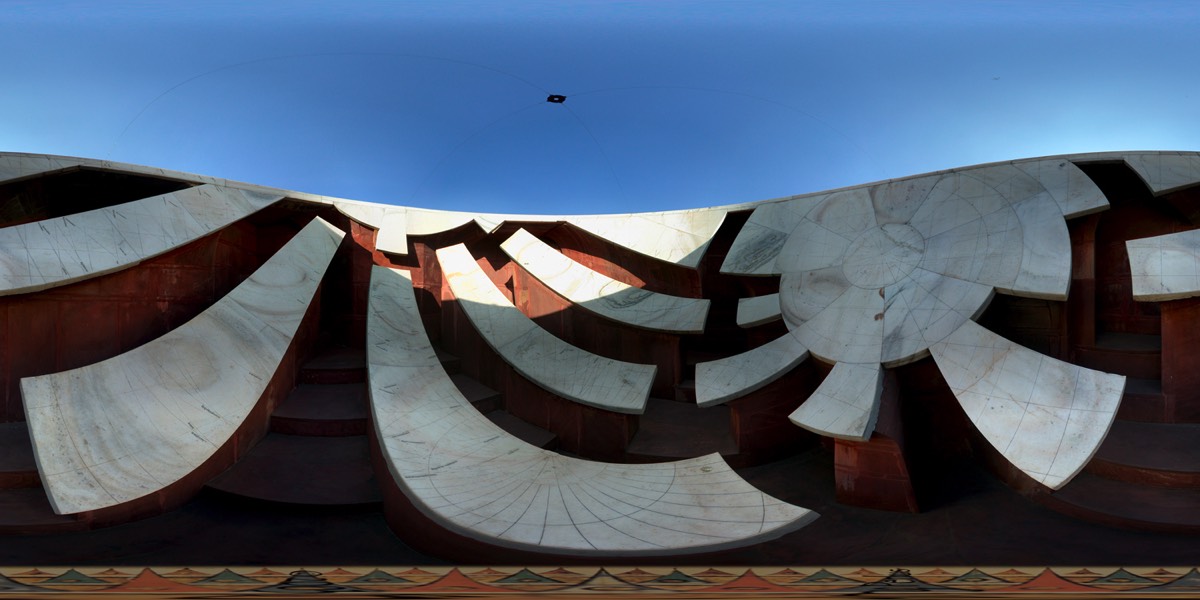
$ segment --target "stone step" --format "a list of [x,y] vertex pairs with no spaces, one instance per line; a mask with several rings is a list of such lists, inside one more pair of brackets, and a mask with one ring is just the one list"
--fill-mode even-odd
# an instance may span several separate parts
[[269,433],[239,461],[207,484],[210,489],[229,494],[264,501],[294,505],[351,506],[373,505],[381,502],[381,495],[375,480],[369,454],[367,436],[324,437],[304,436]]
[[544,449],[553,450],[559,446],[558,436],[554,433],[531,424],[503,410],[494,410],[484,415],[490,420],[510,434],[529,444]]
[[1166,398],[1163,393],[1162,381],[1158,379],[1142,379],[1127,377],[1125,391],[1116,417],[1121,420],[1156,423],[1166,422],[1168,410],[1166,404]]
[[85,530],[89,528],[88,523],[73,516],[55,514],[43,488],[39,485],[34,487],[0,490],[0,534],[14,535],[43,534]]
[[368,429],[369,409],[365,385],[361,383],[323,385],[303,384],[296,387],[284,401],[276,408],[271,417],[271,431],[290,435],[335,436],[365,435]]
[[40,478],[38,474],[32,444],[29,436],[27,424],[23,422],[13,422],[9,423],[0,423],[0,489],[40,487]]
[[1081,519],[1122,528],[1181,533],[1200,533],[1200,488],[1166,487],[1131,483],[1105,478],[1085,471],[1076,476],[1071,482],[1057,492],[1037,497],[1039,501],[1053,510]]
[[638,428],[626,451],[631,461],[644,462],[668,461],[705,455],[716,452],[728,457],[738,455],[738,446],[731,429],[729,408],[722,405],[704,408],[675,401],[652,397],[648,400],[646,412],[640,416]]
[[675,402],[694,405],[696,402],[696,383],[694,379],[687,379],[679,383],[674,386],[675,391],[674,400]]
[[[1116,420],[1096,455],[1087,466],[1087,471],[1108,478],[1130,483],[1177,487],[1200,487],[1200,424],[1190,423],[1151,423]],[[1195,508],[1200,511],[1200,504]]]
[[310,384],[333,384],[360,383],[366,381],[366,374],[365,351],[357,348],[335,347],[326,349],[310,360],[300,368],[299,383]]
[[1076,348],[1077,361],[1081,366],[1140,379],[1154,379],[1161,378],[1161,336],[1121,333],[1097,333],[1095,345]]
[[503,396],[498,392],[476,380],[466,375],[460,373],[451,375],[452,381],[463,395],[482,413],[487,414],[503,408]]
[[449,375],[454,375],[459,373],[461,368],[461,359],[458,357],[440,348],[434,347],[435,353],[443,368]]

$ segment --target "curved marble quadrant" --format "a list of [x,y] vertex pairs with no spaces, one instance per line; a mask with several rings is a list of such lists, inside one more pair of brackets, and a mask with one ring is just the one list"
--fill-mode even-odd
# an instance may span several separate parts
[[[656,259],[692,268],[697,267],[708,245],[723,222],[728,211],[737,206],[687,210],[607,215],[523,215],[455,212],[413,208],[393,209],[386,213],[378,210],[371,211],[346,205],[338,207],[350,216],[381,230],[379,235],[399,238],[401,218],[406,235],[426,235],[449,230],[473,221],[486,232],[493,232],[506,222],[560,222],[569,223],[608,242]],[[397,243],[395,252],[402,253]],[[397,211],[404,211],[402,216],[396,215]]]
[[330,203],[342,214],[378,230],[375,244],[376,250],[402,255],[407,254],[408,213],[406,207],[390,206],[349,200],[333,199]]
[[[1045,248],[1045,243],[1056,241],[1060,232],[1048,230],[1044,212],[1069,218],[1107,209],[1108,203],[1100,189],[1077,167],[1065,158],[1023,160],[951,170],[829,192],[809,194],[757,204],[729,250],[721,268],[722,273],[764,276],[782,274],[790,265],[779,262],[781,254],[788,255],[785,246],[802,247],[818,262],[837,258],[865,227],[892,223],[917,225],[911,221],[924,205],[928,216],[949,218],[959,227],[977,219],[978,225],[958,228],[953,235],[957,239],[952,258],[959,262],[984,254],[1015,250],[1019,268],[1030,272],[1022,281],[1011,275],[1009,267],[992,267],[975,274],[994,281],[997,288],[1015,294],[1041,297],[1062,295],[1060,277],[1045,282],[1047,269],[1040,261],[1055,257],[1061,247]],[[986,232],[990,247],[972,248],[965,245]],[[1026,238],[1001,233],[1014,228],[1034,228]],[[927,238],[948,230],[940,227],[921,231]],[[945,206],[947,198],[962,201],[959,208]],[[1012,207],[1005,215],[994,214],[1001,207]]]
[[188,243],[241,219],[279,200],[281,196],[207,184],[110,207],[0,229],[0,295],[24,293],[62,285],[123,269]]
[[317,217],[240,285],[201,314],[167,334],[119,356],[74,370],[21,379],[21,390],[39,472],[56,513],[69,514],[107,508],[160,491],[198,468],[228,440],[259,400],[291,342],[344,233]]
[[781,536],[814,521],[817,513],[770,498],[741,479],[717,454],[669,463],[628,465],[594,462],[564,456],[526,444],[493,424],[470,405],[443,370],[424,331],[407,272],[375,266],[372,273],[368,315],[368,379],[374,426],[391,477],[414,505],[434,522],[466,537],[499,546],[559,554],[618,556],[694,553],[745,546]]
[[717,360],[697,363],[695,367],[695,389],[697,405],[703,407],[717,405],[749,394],[777,380],[808,357],[808,352],[792,335],[787,334],[751,350]]
[[1059,489],[1073,478],[1093,456],[1103,441],[1115,417],[1125,387],[1125,377],[1092,370],[1060,361],[1015,344],[972,322],[966,322],[950,336],[930,348],[933,358],[968,417],[984,437],[1010,462],[1038,482],[1052,489]]
[[1200,230],[1192,230],[1147,238],[1128,240],[1126,244],[1131,272],[1133,298],[1140,301],[1165,301],[1200,296]]
[[623,362],[596,355],[569,344],[543,329],[519,311],[497,288],[482,270],[464,244],[436,250],[443,275],[461,309],[486,342],[510,365],[529,380],[561,397],[594,407],[621,413],[640,414],[644,412],[656,369],[654,365]]
[[792,423],[821,435],[856,441],[866,441],[870,439],[878,416],[882,391],[882,370],[879,364],[859,364],[838,362],[814,393],[788,417]]
[[61,170],[82,165],[81,160],[62,157],[0,153],[0,183],[12,180]]
[[760,296],[743,298],[738,299],[736,321],[739,327],[748,328],[782,319],[779,293]]
[[1126,154],[1122,157],[1127,165],[1135,171],[1152,191],[1156,195],[1164,194],[1175,190],[1200,184],[1200,153],[1188,152],[1146,152]]
[[505,253],[532,275],[552,290],[580,307],[607,319],[646,329],[678,333],[703,333],[710,302],[704,299],[670,296],[638,288],[610,278],[570,259],[523,229],[520,229],[500,245]]

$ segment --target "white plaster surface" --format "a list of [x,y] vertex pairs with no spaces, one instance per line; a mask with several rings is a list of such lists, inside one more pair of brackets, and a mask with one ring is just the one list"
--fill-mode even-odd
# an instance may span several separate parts
[[281,196],[207,184],[114,206],[0,229],[0,295],[24,293],[62,285],[123,269],[188,243],[241,219],[277,201]]
[[752,297],[740,298],[738,302],[736,321],[739,327],[747,328],[772,322],[782,318],[779,296],[779,293]]
[[1142,301],[1161,301],[1200,296],[1200,229],[1126,241],[1132,278],[1133,298]]
[[676,462],[653,464],[610,464],[572,458],[526,444],[493,424],[470,405],[444,372],[424,332],[406,272],[374,266],[368,315],[368,380],[375,428],[392,478],[424,514],[452,531],[482,541],[512,548],[560,554],[615,556],[691,553],[738,547],[772,539],[806,525],[817,517],[815,512],[778,501],[747,484],[716,454]]
[[1058,489],[1070,481],[1090,460],[1106,436],[1114,418],[1124,391],[1125,377],[1092,370],[1056,360],[1013,343],[972,322],[966,322],[946,339],[933,345],[930,350],[942,374],[972,423],[1005,458],[1035,480],[1052,489]]
[[69,371],[22,379],[21,389],[38,470],[56,514],[71,514],[114,506],[162,490],[197,468],[228,440],[258,401],[291,341],[344,234],[317,217],[237,288],[192,320],[161,337],[111,359]]
[[696,364],[695,379],[697,405],[704,407],[716,405],[749,394],[778,379],[808,357],[808,351],[791,335],[784,335],[768,343],[748,351],[720,359]]
[[608,319],[645,329],[679,333],[702,333],[710,304],[709,300],[666,295],[638,288],[610,278],[574,261],[521,228],[501,244],[502,249],[528,272],[557,293],[582,308]]
[[1151,153],[1130,153],[1123,157],[1125,161],[1147,184],[1155,195],[1162,194],[1200,183],[1200,154],[1191,152],[1155,152]]
[[878,363],[860,364],[838,362],[814,393],[789,416],[789,420],[799,426],[821,435],[856,441],[867,441],[871,437],[878,415],[882,390],[882,369]]
[[444,276],[462,310],[487,343],[517,371],[538,385],[560,396],[583,404],[616,412],[638,414],[644,413],[656,366],[624,362],[596,355],[574,346],[550,334],[520,312],[496,287],[479,266],[463,244],[436,251]]

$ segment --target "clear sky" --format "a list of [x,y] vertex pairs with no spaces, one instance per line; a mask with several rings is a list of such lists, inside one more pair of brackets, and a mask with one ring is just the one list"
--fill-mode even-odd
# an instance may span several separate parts
[[[778,1],[366,1],[160,2],[0,0],[0,150],[111,159],[373,202],[487,212],[600,213],[700,207],[765,199],[998,160],[1076,152],[1123,150],[1200,150],[1200,2]],[[563,105],[544,102],[550,93],[568,96]]]

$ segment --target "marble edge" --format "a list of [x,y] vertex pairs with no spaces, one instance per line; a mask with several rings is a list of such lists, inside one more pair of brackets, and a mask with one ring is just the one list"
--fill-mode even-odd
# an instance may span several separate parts
[[[782,319],[782,310],[779,305],[779,292],[760,296],[738,298],[736,321],[737,325],[742,328],[750,328],[777,321]],[[764,309],[763,305],[774,304],[774,310]]]
[[[384,454],[389,474],[417,509],[440,526],[472,539],[502,547],[538,552],[582,556],[647,556],[693,554],[747,546],[780,537],[805,526],[820,516],[816,511],[788,503],[769,495],[748,482],[734,471],[718,452],[702,456],[663,463],[679,466],[718,463],[722,466],[712,475],[732,474],[750,490],[762,496],[765,505],[768,500],[794,508],[800,514],[786,522],[760,532],[756,535],[708,544],[680,547],[670,547],[658,549],[623,550],[571,548],[559,546],[549,546],[509,540],[470,529],[442,515],[439,510],[429,505],[405,483],[405,479],[387,455],[385,449]],[[377,266],[372,267],[372,277],[383,268],[395,273],[411,285],[411,276],[406,270]],[[372,413],[376,412],[376,391],[369,381],[366,385]],[[382,444],[383,434],[380,418],[373,420],[373,432]],[[527,446],[533,447],[508,433],[504,434]],[[367,364],[368,371],[375,363],[368,357]],[[571,459],[580,462],[598,462],[584,459]],[[637,465],[620,465],[636,469]],[[442,371],[443,376],[449,381],[449,376]],[[462,404],[470,404],[462,397]],[[450,385],[456,393],[457,388]]]
[[[27,428],[33,420],[29,418],[32,411],[36,410],[41,407],[31,407],[25,400],[27,387],[35,386],[69,374],[90,368],[94,365],[105,362],[115,361],[140,350],[149,344],[166,338],[179,329],[187,327],[193,322],[204,317],[211,309],[232,296],[246,282],[250,281],[254,274],[252,273],[240,284],[224,296],[217,300],[205,310],[186,322],[154,339],[111,357],[72,369],[33,376],[22,377],[19,384],[22,392],[21,400],[26,418]],[[47,483],[43,482],[45,489],[45,494],[55,514],[61,515],[68,514],[79,514],[91,511],[105,509],[135,501],[158,492],[177,483],[182,477],[161,486],[155,491],[132,498],[117,501],[102,505],[64,512],[66,508],[62,506]],[[294,235],[284,246],[264,262],[260,269],[281,252],[306,230],[315,227],[320,227],[332,238],[336,240],[326,262],[332,261],[342,238],[346,234],[320,217],[315,217],[312,221]],[[44,471],[42,455],[38,437],[34,435],[31,428],[29,437],[33,448],[35,463],[40,477]],[[200,461],[189,473],[202,465],[204,461]],[[319,283],[314,289],[314,295],[319,289]],[[212,452],[215,453],[220,448],[219,444]],[[221,444],[225,443],[229,440],[223,440]],[[328,270],[328,263],[324,269]],[[295,332],[290,336],[294,338]],[[112,494],[105,489],[106,493]],[[97,484],[101,483],[96,479]],[[254,273],[258,272],[257,268]]]
[[[479,333],[484,340],[506,364],[538,386],[569,401],[588,406],[616,413],[640,415],[645,412],[654,377],[657,371],[657,365],[635,363],[613,359],[596,354],[562,340],[544,329],[525,315],[496,290],[497,294],[506,301],[506,305],[501,307],[514,317],[528,322],[528,329],[533,335],[544,336],[553,344],[560,343],[580,352],[585,356],[593,357],[606,364],[619,365],[622,369],[635,371],[643,381],[642,389],[637,390],[641,397],[636,406],[618,406],[577,397],[576,395],[547,384],[542,377],[519,366],[510,360],[505,349],[509,344],[498,347],[486,335]],[[479,272],[478,276],[487,281],[487,285],[496,285],[479,268],[474,258],[464,244],[456,245],[438,249],[435,253],[440,266],[442,262],[442,256],[462,252],[470,261],[471,265],[465,265]],[[443,269],[443,277],[453,291],[453,280]],[[462,309],[472,327],[476,327],[468,310]],[[629,384],[631,389],[639,385],[631,380]],[[456,292],[455,297],[459,302],[463,301]]]
[[[156,252],[152,252],[112,266],[96,268],[80,275],[16,287],[0,287],[0,297],[38,292],[81,282],[128,269],[163,255],[206,236],[211,235],[276,203],[286,196],[265,192],[272,199],[254,206],[237,218],[221,226],[212,228],[198,236],[182,240],[167,246]],[[243,193],[242,199],[253,205],[254,199],[245,197],[246,192],[263,194],[259,190],[243,189],[212,183],[205,183],[192,187],[137,199],[111,206],[98,208],[63,216],[11,226],[15,228],[54,220],[99,213],[103,211],[118,212],[120,208],[160,198],[168,198],[176,194],[189,191],[196,191],[209,187],[225,192],[234,191]],[[182,208],[182,212],[194,221],[196,217],[189,211]]]
[[[620,282],[579,263],[558,251],[524,229],[520,228],[500,244],[500,248],[514,263],[558,295],[580,308],[605,319],[641,329],[671,333],[690,334],[703,333],[711,303],[709,299],[674,296],[646,290]],[[603,300],[604,296],[597,296],[590,298],[578,298],[559,288],[555,283],[544,278],[542,273],[526,267],[519,257],[521,250],[532,246],[543,253],[553,253],[550,260],[558,260],[570,270],[582,274],[577,279],[591,277],[606,284],[600,287],[615,283],[619,288],[618,292],[629,290],[641,290],[672,305],[658,312],[691,312],[687,320],[680,319],[678,325],[655,325],[652,320],[635,321],[621,315],[619,311],[601,311],[593,306],[594,302]],[[654,320],[663,320],[661,314]]]

